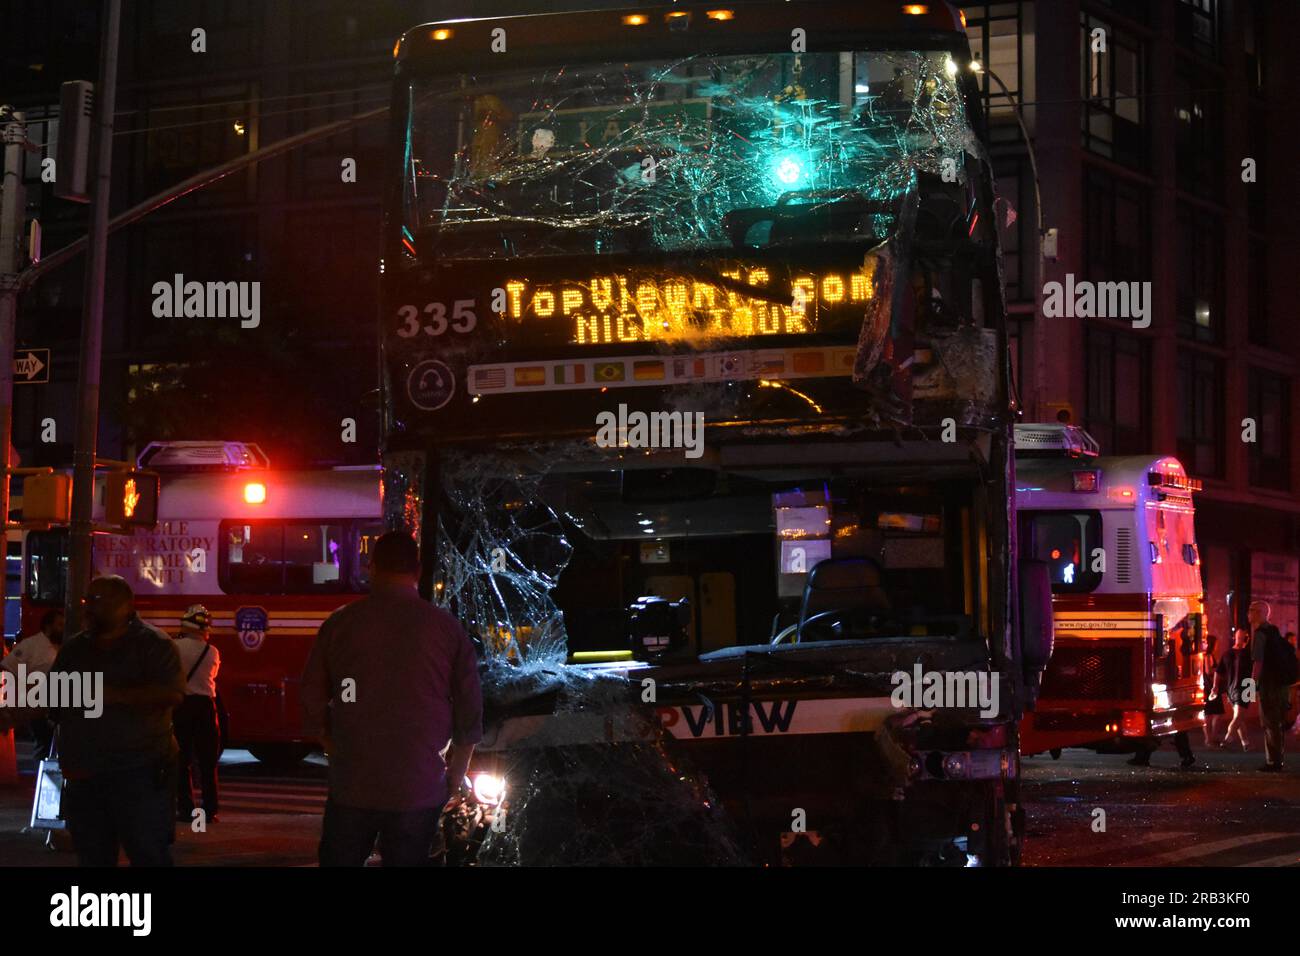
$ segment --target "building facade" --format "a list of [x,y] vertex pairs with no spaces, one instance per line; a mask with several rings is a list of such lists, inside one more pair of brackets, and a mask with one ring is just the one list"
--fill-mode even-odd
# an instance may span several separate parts
[[[982,63],[1000,195],[1016,382],[1026,421],[1068,415],[1098,438],[1104,453],[1175,453],[1204,484],[1197,515],[1213,633],[1226,633],[1226,593],[1270,595],[1288,606],[1278,623],[1294,627],[1300,533],[1297,337],[1291,326],[1300,268],[1295,205],[1285,176],[1295,150],[1293,29],[1300,24],[1300,4],[1243,0],[1007,0],[963,5],[973,50]],[[379,120],[228,177],[113,235],[107,286],[101,455],[123,459],[157,436],[262,440],[275,458],[336,462],[373,460],[377,437],[374,411],[376,298],[385,122]],[[413,23],[446,17],[527,12],[529,0],[417,0],[365,5],[345,0],[135,0],[124,5],[112,206],[118,212],[204,169],[300,131],[387,103],[393,39]],[[96,75],[100,4],[94,0],[19,0],[0,9],[3,98],[26,110],[33,150],[25,168],[30,216],[41,220],[48,251],[85,233],[85,208],[56,198],[40,171],[58,136],[58,83]],[[40,282],[22,301],[18,344],[52,350],[51,382],[16,388],[14,440],[25,464],[66,465],[71,459],[84,259],[77,259]],[[259,281],[262,291],[260,328],[222,335],[152,314],[153,286],[177,275],[197,281]],[[1043,284],[1073,281],[1150,284],[1147,316],[1042,316]],[[187,396],[132,428],[126,406],[154,386]],[[230,376],[196,375],[191,361],[216,349]],[[1035,195],[1055,245],[1040,268]],[[226,408],[225,418],[194,425],[196,407]],[[358,423],[354,442],[343,442],[345,417]],[[1018,119],[1034,143],[1036,179]],[[342,163],[354,160],[355,182],[344,181]]]
[[[1295,284],[1300,271],[1295,199],[1286,182],[1296,139],[1293,102],[1297,67],[1289,41],[1300,22],[1300,5],[1250,0],[1018,0],[963,5],[973,52],[1002,82],[983,77],[1001,194],[1017,213],[1014,224],[1002,219],[1017,382],[1026,421],[1069,419],[1088,428],[1106,454],[1174,453],[1205,486],[1197,501],[1197,523],[1211,634],[1227,635],[1227,593],[1269,598],[1279,627],[1295,630],[1300,571],[1300,504],[1295,491],[1300,462],[1297,458]],[[1042,301],[1047,283],[1119,283],[1149,296],[1144,314],[1110,314],[1098,304],[1059,316]],[[1047,243],[1039,277],[1034,173],[1012,102],[1017,103],[1034,147]]]

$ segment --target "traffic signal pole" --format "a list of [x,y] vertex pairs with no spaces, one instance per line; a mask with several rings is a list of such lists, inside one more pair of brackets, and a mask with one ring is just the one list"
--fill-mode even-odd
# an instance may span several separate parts
[[[69,559],[65,608],[67,633],[74,633],[82,629],[82,603],[92,572],[93,495],[100,394],[104,299],[118,49],[122,0],[104,0],[103,34],[95,102],[94,176],[85,278],[77,395],[80,401],[75,437]],[[8,374],[12,379],[12,362]]]
[[4,152],[2,193],[0,197],[0,464],[4,465],[0,479],[0,524],[5,527],[6,551],[9,513],[11,455],[12,401],[14,381],[13,360],[16,343],[16,321],[18,288],[19,242],[25,217],[25,206],[22,176],[23,151],[26,144],[25,118],[21,112],[0,116],[0,130],[3,134]]
[[[15,344],[18,285],[18,244],[25,215],[22,176],[22,153],[26,142],[24,118],[20,112],[0,117],[0,130],[3,134],[3,181],[0,196],[0,464],[4,465],[0,478],[0,525],[6,553],[9,504],[10,466],[13,378],[13,357]],[[16,751],[12,729],[0,730],[0,784],[12,784],[18,781]]]

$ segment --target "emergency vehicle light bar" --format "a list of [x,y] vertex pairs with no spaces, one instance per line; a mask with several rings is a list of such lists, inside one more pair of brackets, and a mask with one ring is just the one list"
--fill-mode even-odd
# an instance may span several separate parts
[[1056,423],[1026,424],[1015,425],[1014,443],[1016,454],[1044,457],[1055,455],[1063,455],[1071,457],[1097,457],[1100,450],[1098,443],[1083,429],[1077,426]]
[[1201,480],[1182,475],[1157,472],[1148,472],[1148,479],[1149,485],[1160,488],[1193,492],[1202,491],[1203,485]]
[[155,471],[228,471],[255,468],[270,468],[269,459],[257,444],[234,441],[162,441],[149,443],[137,458],[138,468],[148,467]]

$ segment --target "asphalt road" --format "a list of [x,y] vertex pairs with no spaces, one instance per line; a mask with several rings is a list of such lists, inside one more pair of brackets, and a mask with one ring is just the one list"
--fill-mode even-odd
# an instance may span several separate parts
[[[1066,751],[1058,762],[1043,754],[1022,761],[1026,797],[1027,831],[1023,863],[1030,866],[1300,866],[1300,752],[1280,775],[1257,772],[1263,761],[1258,740],[1249,754],[1204,748],[1196,735],[1192,740],[1198,763],[1183,771],[1171,746],[1161,747],[1147,769],[1129,766],[1124,755],[1099,755],[1084,751]],[[1300,751],[1300,740],[1288,734],[1287,746]]]
[[[1176,755],[1168,745],[1154,755],[1150,768],[1129,767],[1124,756],[1067,750],[1059,761],[1043,755],[1023,760],[1028,829],[1023,863],[1033,866],[1300,866],[1300,741],[1293,734],[1287,738],[1296,758],[1283,774],[1261,774],[1254,769],[1264,762],[1258,748],[1246,754],[1204,749],[1194,740],[1198,764],[1189,770],[1179,769]],[[325,765],[319,755],[289,771],[262,766],[244,751],[230,751],[223,758],[221,819],[200,833],[179,826],[175,855],[178,865],[241,866],[251,865],[314,866],[325,793]],[[72,855],[43,848],[42,834],[22,832],[31,803],[31,776],[18,787],[0,788],[0,865],[69,866]]]

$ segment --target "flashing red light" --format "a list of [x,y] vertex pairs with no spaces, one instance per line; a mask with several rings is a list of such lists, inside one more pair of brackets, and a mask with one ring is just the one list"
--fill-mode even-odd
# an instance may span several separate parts
[[1096,493],[1099,487],[1099,472],[1095,470],[1072,471],[1072,491],[1077,492]]
[[244,501],[249,504],[261,504],[266,501],[267,491],[265,484],[258,482],[250,482],[245,485],[243,491]]
[[1126,711],[1122,713],[1121,735],[1127,737],[1142,737],[1147,736],[1148,732],[1146,714],[1142,711]]

